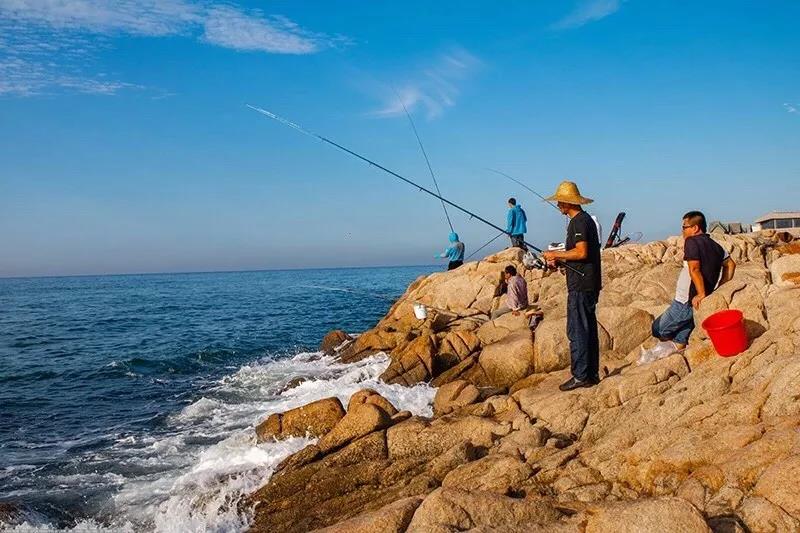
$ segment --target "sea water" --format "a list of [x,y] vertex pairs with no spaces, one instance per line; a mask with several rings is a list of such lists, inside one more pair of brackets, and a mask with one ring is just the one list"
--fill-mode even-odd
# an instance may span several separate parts
[[[433,390],[423,384],[412,388],[385,385],[377,379],[389,362],[383,355],[344,365],[315,351],[324,334],[335,327],[358,333],[376,324],[391,304],[385,297],[398,297],[412,280],[436,267],[400,267],[227,273],[0,279],[0,502],[10,502],[23,510],[25,523],[9,526],[12,531],[56,530],[91,531],[234,531],[246,528],[250,515],[241,498],[265,483],[279,461],[313,441],[303,438],[256,444],[253,427],[266,416],[328,396],[338,396],[344,403],[358,388],[373,387],[402,409],[429,416]],[[319,286],[354,289],[351,293],[327,290]],[[297,386],[286,388],[297,377],[307,379]]]

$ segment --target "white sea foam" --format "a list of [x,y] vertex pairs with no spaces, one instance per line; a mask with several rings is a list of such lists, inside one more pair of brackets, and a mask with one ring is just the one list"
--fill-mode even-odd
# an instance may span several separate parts
[[[168,430],[158,436],[144,435],[116,439],[106,459],[128,467],[135,473],[123,479],[108,478],[119,489],[97,521],[81,521],[71,530],[92,532],[154,530],[162,532],[209,531],[227,532],[246,529],[250,515],[240,504],[242,498],[267,482],[278,462],[313,441],[302,438],[256,444],[253,427],[270,414],[299,406],[324,397],[337,396],[345,403],[355,391],[367,387],[375,389],[400,409],[427,416],[431,415],[431,403],[435,390],[425,385],[409,387],[385,384],[378,379],[389,363],[387,356],[376,356],[351,364],[342,364],[319,353],[305,353],[289,358],[269,360],[242,367],[207,390],[204,396],[167,419]],[[42,530],[42,526],[26,524],[13,529],[16,533]],[[307,380],[293,388],[286,389],[288,382],[299,376]]]

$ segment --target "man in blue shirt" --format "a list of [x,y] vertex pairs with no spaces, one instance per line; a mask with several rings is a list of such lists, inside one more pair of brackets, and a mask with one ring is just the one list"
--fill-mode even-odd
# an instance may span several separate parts
[[450,246],[441,254],[434,257],[439,258],[449,258],[448,271],[457,268],[463,264],[465,248],[464,244],[459,241],[458,233],[452,232],[449,235]]
[[527,219],[525,212],[517,203],[516,199],[512,197],[508,199],[507,227],[506,232],[510,234],[511,242],[511,246],[520,248],[527,251],[527,247],[524,241],[524,235],[527,231],[526,223]]

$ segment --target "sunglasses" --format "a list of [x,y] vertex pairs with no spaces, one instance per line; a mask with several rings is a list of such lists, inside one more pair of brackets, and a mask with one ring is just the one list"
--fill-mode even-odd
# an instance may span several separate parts
[[682,225],[682,229],[686,229],[696,226],[696,225],[692,224],[694,225]]

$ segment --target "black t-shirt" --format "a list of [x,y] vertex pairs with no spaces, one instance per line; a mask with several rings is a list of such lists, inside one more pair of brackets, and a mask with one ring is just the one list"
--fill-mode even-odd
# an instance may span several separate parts
[[569,269],[566,270],[567,286],[569,291],[601,291],[601,255],[597,227],[594,221],[588,213],[582,211],[570,220],[567,230],[567,237],[565,245],[566,251],[575,248],[577,242],[587,242],[588,248],[588,255],[586,259],[579,261],[566,261],[567,265],[583,273],[583,276]]
[[[686,238],[684,246],[684,261],[696,260],[700,261],[700,267],[706,296],[710,295],[715,289],[720,276],[723,263],[728,256],[727,252],[706,233]],[[689,301],[697,295],[697,291],[693,283],[690,283],[689,294]]]

